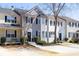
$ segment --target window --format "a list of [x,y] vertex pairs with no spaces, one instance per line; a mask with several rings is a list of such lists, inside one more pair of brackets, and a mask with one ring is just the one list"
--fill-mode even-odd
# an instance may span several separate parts
[[44,31],[42,31],[42,37],[44,37]]
[[41,21],[40,17],[38,21],[39,21],[39,25],[40,23],[40,19]]
[[79,24],[78,22],[78,26],[79,28]]
[[47,26],[47,22],[48,22],[46,18],[45,23]]
[[62,23],[61,21],[61,25],[62,27]]
[[57,23],[59,27],[59,22],[57,22]]
[[55,21],[54,20],[53,25],[55,25]]
[[69,26],[71,27],[71,22],[69,22]]
[[38,18],[36,18],[36,24],[38,24]]
[[68,34],[68,37],[70,37],[70,31]]
[[49,32],[49,37],[52,37],[53,33],[54,32]]
[[15,31],[11,30],[6,30],[6,37],[16,37],[16,29]]
[[47,36],[47,30],[46,32],[46,38]]
[[38,31],[36,31],[36,36],[38,36]]
[[14,23],[16,23],[16,17],[9,16],[5,16],[5,22]]
[[74,27],[74,23],[72,23],[72,27]]
[[78,33],[76,33],[76,37],[78,38]]
[[77,23],[75,23],[75,27],[77,27]]
[[52,26],[52,20],[50,20],[50,26]]
[[40,31],[39,33],[39,38],[40,36]]

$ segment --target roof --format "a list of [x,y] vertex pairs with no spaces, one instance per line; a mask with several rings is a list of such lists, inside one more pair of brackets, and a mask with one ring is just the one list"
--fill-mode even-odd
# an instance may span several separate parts
[[19,9],[17,8],[13,10],[17,11],[20,15],[21,14],[22,15],[26,13],[27,11],[28,10]]
[[32,12],[33,11],[34,11],[38,14],[35,15],[40,16],[46,16],[48,15],[44,14],[42,10],[37,6],[34,7],[27,12],[26,14],[28,14]]
[[6,8],[0,8],[0,13],[4,13],[11,14],[16,14],[13,10]]
[[73,19],[69,17],[64,16],[60,16],[60,18],[64,19],[68,22],[79,22],[78,20]]

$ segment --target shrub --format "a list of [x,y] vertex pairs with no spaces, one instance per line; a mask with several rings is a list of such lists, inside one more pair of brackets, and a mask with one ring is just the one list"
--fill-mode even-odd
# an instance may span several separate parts
[[27,39],[28,38],[22,37],[20,39],[21,46],[22,45],[25,43],[26,43]]
[[79,41],[79,39],[75,38],[72,38],[68,41],[71,43],[78,43]]
[[60,43],[60,39],[58,37],[57,39],[57,43]]
[[68,41],[68,38],[64,38],[64,41]]
[[4,44],[6,42],[6,38],[5,37],[1,37],[1,44]]
[[35,43],[41,45],[46,45],[46,42],[40,39],[42,38],[38,37],[34,37]]

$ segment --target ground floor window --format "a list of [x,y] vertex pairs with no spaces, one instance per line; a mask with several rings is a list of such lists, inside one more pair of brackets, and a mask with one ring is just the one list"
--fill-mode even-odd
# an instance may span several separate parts
[[68,37],[72,37],[77,38],[79,37],[79,34],[78,33],[70,32],[68,33]]
[[54,32],[49,32],[49,37],[52,37],[53,33]]
[[40,32],[38,31],[36,31],[36,36],[40,37]]
[[[47,38],[49,36],[49,38],[53,37],[54,33],[52,32],[42,31],[42,36],[43,38]],[[49,35],[46,35],[48,34],[49,32]]]
[[6,37],[16,37],[16,30],[6,30]]

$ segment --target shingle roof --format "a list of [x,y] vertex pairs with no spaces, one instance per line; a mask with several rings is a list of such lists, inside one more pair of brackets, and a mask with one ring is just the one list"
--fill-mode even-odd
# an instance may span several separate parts
[[5,13],[12,14],[16,14],[13,10],[6,8],[0,8],[0,13]]

